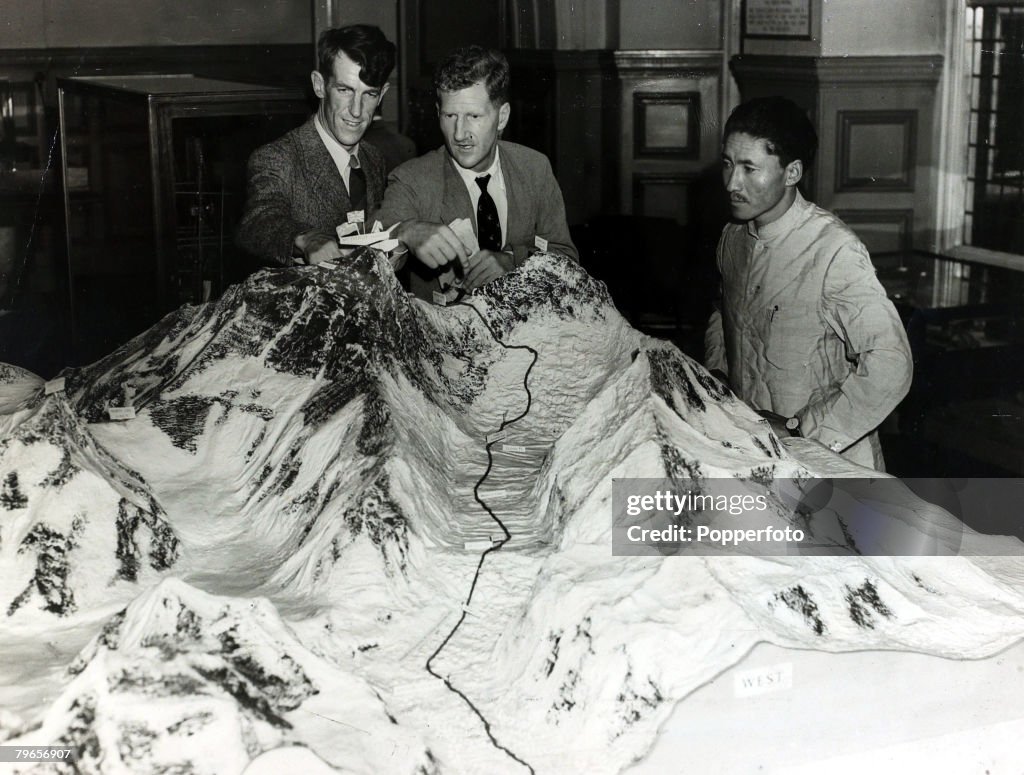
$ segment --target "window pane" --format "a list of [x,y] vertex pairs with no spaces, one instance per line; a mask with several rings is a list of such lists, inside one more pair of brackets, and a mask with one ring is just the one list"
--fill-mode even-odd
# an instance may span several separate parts
[[965,244],[1024,255],[1024,91],[1024,2],[968,2],[967,25],[970,37],[968,56],[971,65],[968,176],[964,206],[965,218],[964,230]]

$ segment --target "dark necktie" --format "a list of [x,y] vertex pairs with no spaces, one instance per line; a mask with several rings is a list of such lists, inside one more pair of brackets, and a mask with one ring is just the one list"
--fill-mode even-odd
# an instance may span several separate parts
[[497,208],[491,196],[487,191],[487,186],[491,176],[486,175],[476,178],[476,183],[481,188],[481,193],[477,208],[477,226],[479,248],[489,250],[500,251],[502,246],[501,235],[501,228]]
[[349,188],[350,210],[365,210],[366,206],[366,185],[365,176],[359,161],[358,156],[351,154],[349,164]]

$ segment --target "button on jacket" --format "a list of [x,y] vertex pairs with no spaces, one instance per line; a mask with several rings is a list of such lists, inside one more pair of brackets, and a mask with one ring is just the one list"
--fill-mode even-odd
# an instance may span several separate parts
[[876,429],[907,393],[912,376],[912,358],[901,320],[877,279],[865,246],[835,215],[806,201],[797,191],[795,202],[782,217],[758,230],[753,222],[727,225],[718,245],[717,259],[722,278],[722,310],[713,312],[705,340],[707,366],[727,372],[732,390],[752,407],[799,419],[802,436],[815,439],[854,462],[885,470]]

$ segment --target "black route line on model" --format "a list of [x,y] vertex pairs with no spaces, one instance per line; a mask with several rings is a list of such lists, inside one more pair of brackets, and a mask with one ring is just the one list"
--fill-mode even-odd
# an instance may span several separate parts
[[[485,559],[489,553],[500,550],[511,538],[511,534],[503,522],[480,497],[479,489],[490,473],[493,466],[492,445],[501,442],[502,438],[494,438],[486,443],[488,462],[486,469],[474,487],[474,498],[501,529],[505,537],[482,552],[466,599],[463,605],[460,617],[446,637],[426,661],[425,668],[430,674],[444,683],[449,690],[458,695],[481,721],[485,731],[493,746],[503,752],[512,759],[528,769],[531,775],[535,775],[534,768],[495,738],[489,722],[471,700],[461,691],[451,683],[450,678],[442,676],[432,669],[431,664],[453,637],[466,618]],[[527,404],[522,413],[511,419],[503,419],[498,429],[499,433],[528,414],[532,404],[532,396],[528,384],[529,376],[539,356],[538,351],[527,345],[508,345],[499,338],[487,320],[477,307],[462,300],[449,306],[466,306],[474,311],[496,342],[507,350],[527,350],[532,354],[532,360],[523,377],[523,386],[527,396]]]

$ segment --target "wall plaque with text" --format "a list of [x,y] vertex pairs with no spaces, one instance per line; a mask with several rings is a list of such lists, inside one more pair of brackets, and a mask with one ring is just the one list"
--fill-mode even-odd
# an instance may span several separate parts
[[745,0],[743,18],[743,35],[749,38],[788,38],[811,39],[811,0]]

